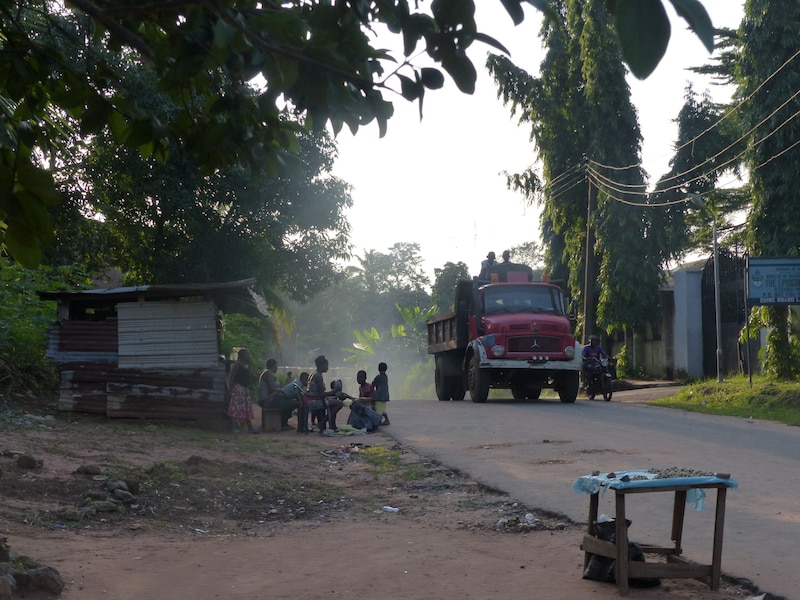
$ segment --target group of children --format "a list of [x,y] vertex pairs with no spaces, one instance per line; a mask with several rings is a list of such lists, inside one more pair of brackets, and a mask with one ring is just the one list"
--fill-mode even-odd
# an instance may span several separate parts
[[[319,393],[325,389],[322,381],[322,374],[327,371],[327,360],[323,355],[315,359],[317,370],[312,378],[306,371],[293,381],[287,372],[287,378],[281,381],[277,375],[277,363],[273,358],[266,361],[264,370],[259,377],[257,397],[259,405],[263,407],[272,406],[281,409],[281,429],[291,429],[288,422],[298,404],[302,402],[306,394],[330,396],[329,405],[336,410],[330,410],[331,422],[328,426],[335,428],[335,414],[342,406],[342,397],[352,397],[341,393],[341,381],[332,382],[332,390],[339,393]],[[251,385],[250,362],[250,353],[245,349],[240,349],[238,359],[231,371],[228,382],[227,415],[233,419],[233,432],[246,431],[258,434],[262,430],[254,426],[252,420],[254,415],[248,389]],[[358,385],[358,400],[370,406],[382,419],[380,425],[390,425],[387,407],[390,398],[386,363],[381,361],[378,365],[378,374],[370,384],[367,380],[367,373],[363,370],[358,371],[356,378]],[[307,425],[302,426],[298,423],[298,431],[305,433]],[[340,390],[334,390],[333,386],[338,383]]]

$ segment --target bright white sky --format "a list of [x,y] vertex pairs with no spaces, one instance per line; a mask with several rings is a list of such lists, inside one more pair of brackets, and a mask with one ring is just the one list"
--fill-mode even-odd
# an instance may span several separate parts
[[[478,43],[471,57],[479,72],[476,92],[471,96],[460,93],[449,79],[444,88],[426,94],[421,123],[417,105],[398,99],[385,137],[379,138],[377,125],[371,124],[353,136],[345,128],[338,137],[339,158],[333,173],[353,185],[354,206],[348,214],[356,256],[362,256],[365,250],[387,251],[396,242],[417,242],[421,247],[425,270],[433,281],[433,270],[449,262],[464,261],[475,275],[488,250],[496,253],[529,240],[539,241],[538,208],[526,205],[520,194],[507,190],[502,172],[517,173],[534,163],[535,157],[527,125],[520,126],[496,97],[496,89],[483,65],[488,48]],[[667,169],[676,132],[673,122],[682,106],[686,85],[691,80],[697,93],[709,90],[716,99],[727,100],[730,93],[684,69],[706,63],[710,56],[695,35],[688,31],[665,0],[671,18],[672,34],[666,56],[649,78],[641,82],[629,76],[634,104],[638,110],[643,138],[643,165],[653,184]],[[540,18],[538,11],[527,6],[525,22],[515,28],[498,0],[481,0],[475,14],[479,30],[502,42],[510,51],[512,61],[534,75],[544,55],[539,36]],[[702,0],[715,26],[738,27],[743,13],[743,0]]]

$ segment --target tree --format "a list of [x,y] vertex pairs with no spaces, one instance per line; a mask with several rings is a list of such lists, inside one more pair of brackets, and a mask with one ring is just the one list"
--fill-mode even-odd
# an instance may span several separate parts
[[[65,169],[60,172],[77,212],[84,214],[56,228],[60,240],[57,254],[81,240],[62,233],[61,226],[68,231],[86,227],[82,223],[104,222],[98,234],[105,243],[107,265],[121,268],[128,283],[202,283],[255,277],[269,294],[273,308],[281,307],[280,295],[286,294],[303,301],[340,278],[338,263],[349,255],[348,225],[343,212],[351,205],[349,186],[329,173],[337,153],[328,133],[300,134],[298,158],[305,167],[291,178],[272,179],[243,167],[233,167],[204,176],[192,159],[173,154],[164,162],[144,158],[101,135],[88,146],[85,159],[73,169]],[[69,182],[86,182],[77,187]]]
[[[442,87],[444,78],[438,67],[417,67],[409,61],[419,46],[467,93],[473,92],[477,72],[465,52],[476,40],[503,51],[503,45],[478,31],[472,0],[432,0],[428,14],[406,0],[286,2],[280,4],[235,0],[158,3],[71,1],[66,5],[48,0],[13,0],[0,5],[0,190],[0,221],[5,249],[24,264],[36,264],[52,235],[47,210],[60,199],[50,173],[69,156],[72,131],[91,137],[108,129],[119,143],[162,161],[177,149],[190,156],[204,174],[243,163],[277,176],[293,164],[292,155],[298,148],[299,120],[282,118],[287,114],[303,115],[306,126],[321,129],[329,122],[335,132],[346,124],[352,131],[375,120],[383,133],[394,109],[383,93],[396,94],[421,104],[426,91]],[[660,0],[619,0],[609,3],[628,63],[637,76],[646,76],[662,57],[669,37],[669,23]],[[164,120],[124,93],[125,67],[136,62],[151,71],[156,87],[171,97],[177,110]],[[711,23],[699,0],[669,0],[711,50]],[[398,58],[372,44],[372,31],[383,26],[403,38],[403,56]],[[516,24],[524,20],[523,0],[500,0]],[[255,96],[249,83],[259,76],[264,82]],[[547,0],[528,0],[551,15]],[[124,60],[111,60],[99,48],[109,48]]]
[[407,294],[427,295],[426,289],[430,284],[427,276],[421,268],[420,246],[416,243],[399,242],[391,246],[388,253],[383,253],[373,250],[364,251],[364,257],[358,257],[359,265],[350,268],[351,282],[359,289],[369,294],[382,294],[403,292]]
[[514,262],[527,265],[534,269],[541,267],[542,263],[544,259],[542,246],[538,242],[531,240],[517,245],[510,248],[510,254]]
[[540,70],[542,75],[535,79],[500,56],[490,57],[487,63],[503,99],[530,126],[542,164],[543,184],[534,171],[509,177],[510,185],[524,192],[527,198],[541,200],[543,241],[546,247],[545,266],[553,279],[566,280],[572,292],[580,291],[584,307],[583,334],[594,331],[599,323],[603,329],[641,328],[655,317],[661,263],[666,262],[647,234],[651,228],[641,195],[645,187],[645,175],[638,166],[641,138],[619,49],[602,3],[597,0],[566,0],[559,4],[560,24],[545,24],[542,35],[548,50]]
[[[597,322],[604,330],[628,328],[641,331],[646,324],[657,321],[658,308],[657,291],[661,281],[661,266],[667,262],[660,249],[649,239],[650,215],[644,204],[641,193],[645,190],[646,173],[639,167],[642,141],[636,113],[630,98],[630,89],[625,79],[625,70],[601,1],[588,0],[584,7],[585,22],[580,32],[580,57],[585,85],[583,93],[586,100],[589,143],[586,154],[590,159],[589,220],[587,227],[587,248],[591,247],[593,233],[598,267],[595,272],[591,264],[586,266],[586,283],[598,282]],[[617,188],[605,183],[612,171],[615,175],[614,180],[623,184]],[[592,302],[592,291],[584,285],[584,302]],[[595,325],[590,318],[584,324],[584,334]],[[595,186],[599,188],[596,205],[592,206]],[[587,249],[587,261],[594,258]]]
[[432,301],[442,312],[453,310],[455,297],[455,288],[459,280],[470,280],[470,274],[468,266],[464,263],[460,261],[458,263],[448,262],[441,268],[434,268],[434,283],[432,289]]
[[[745,4],[745,16],[740,28],[741,42],[737,68],[738,98],[743,102],[741,119],[748,150],[746,157],[752,191],[753,205],[748,221],[751,252],[753,256],[796,257],[800,254],[800,223],[797,219],[796,183],[800,177],[800,151],[796,145],[800,135],[800,125],[795,117],[800,107],[796,92],[800,87],[800,69],[784,64],[794,56],[800,43],[800,34],[795,25],[800,18],[800,6],[796,3],[772,2],[765,0],[748,0]],[[800,370],[797,358],[798,340],[792,336],[788,309],[784,305],[764,309],[769,330],[767,342],[767,369],[773,376],[784,379],[796,377]]]
[[527,265],[531,267],[533,271],[533,280],[540,280],[545,274],[549,281],[557,282],[551,278],[550,273],[546,273],[543,267],[544,263],[544,249],[537,241],[528,241],[510,248],[510,255],[513,262]]
[[26,269],[4,258],[0,258],[0,394],[32,392],[39,394],[50,391],[57,386],[58,378],[57,367],[45,357],[47,332],[56,314],[55,302],[40,301],[35,292],[68,288],[75,289],[84,289],[89,287],[92,275],[72,265],[53,269],[43,266],[33,269]]
[[[718,181],[726,174],[741,175],[741,157],[744,147],[740,132],[740,124],[731,106],[715,104],[707,95],[698,96],[689,85],[686,91],[685,102],[677,117],[678,131],[674,155],[670,162],[670,170],[660,178],[649,201],[659,208],[653,211],[653,226],[651,233],[664,254],[678,260],[691,250],[708,249],[712,246],[711,218],[704,209],[691,202],[686,202],[689,193],[699,195],[715,213],[720,231],[728,229],[729,218],[734,214],[745,209],[750,201],[748,188],[718,189]],[[720,241],[729,245],[743,241],[740,235],[728,234]]]
[[390,261],[383,275],[387,286],[395,290],[400,290],[418,295],[428,296],[426,290],[430,285],[428,277],[422,269],[422,259],[420,255],[421,249],[418,243],[399,242],[392,245],[389,250]]
[[315,348],[329,356],[332,364],[344,358],[352,345],[354,331],[362,332],[365,342],[370,339],[369,333],[374,327],[377,338],[386,339],[390,332],[396,332],[398,327],[406,326],[405,315],[399,307],[418,307],[422,311],[428,311],[432,301],[426,289],[428,279],[420,269],[419,246],[414,243],[399,243],[392,246],[387,254],[370,249],[357,259],[358,264],[348,267],[346,280],[316,294],[305,306],[292,305],[292,310],[296,315],[297,327],[295,332],[297,343],[293,340],[289,346],[296,346],[294,354],[300,356]]

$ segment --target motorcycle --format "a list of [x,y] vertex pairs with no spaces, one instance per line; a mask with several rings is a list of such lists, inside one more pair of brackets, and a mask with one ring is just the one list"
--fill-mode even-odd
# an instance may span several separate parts
[[585,390],[587,395],[590,400],[594,400],[596,396],[602,395],[604,401],[611,401],[613,393],[612,387],[614,360],[606,357],[600,359],[592,357],[584,359],[585,376],[586,374]]

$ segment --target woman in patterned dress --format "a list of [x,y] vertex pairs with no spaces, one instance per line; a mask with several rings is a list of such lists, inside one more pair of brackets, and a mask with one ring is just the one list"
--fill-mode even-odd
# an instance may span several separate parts
[[229,377],[230,399],[226,414],[233,419],[234,424],[233,433],[247,430],[251,433],[260,433],[260,430],[252,425],[254,414],[249,390],[252,380],[252,375],[249,369],[251,358],[249,350],[243,348],[238,351],[237,361],[234,365]]

